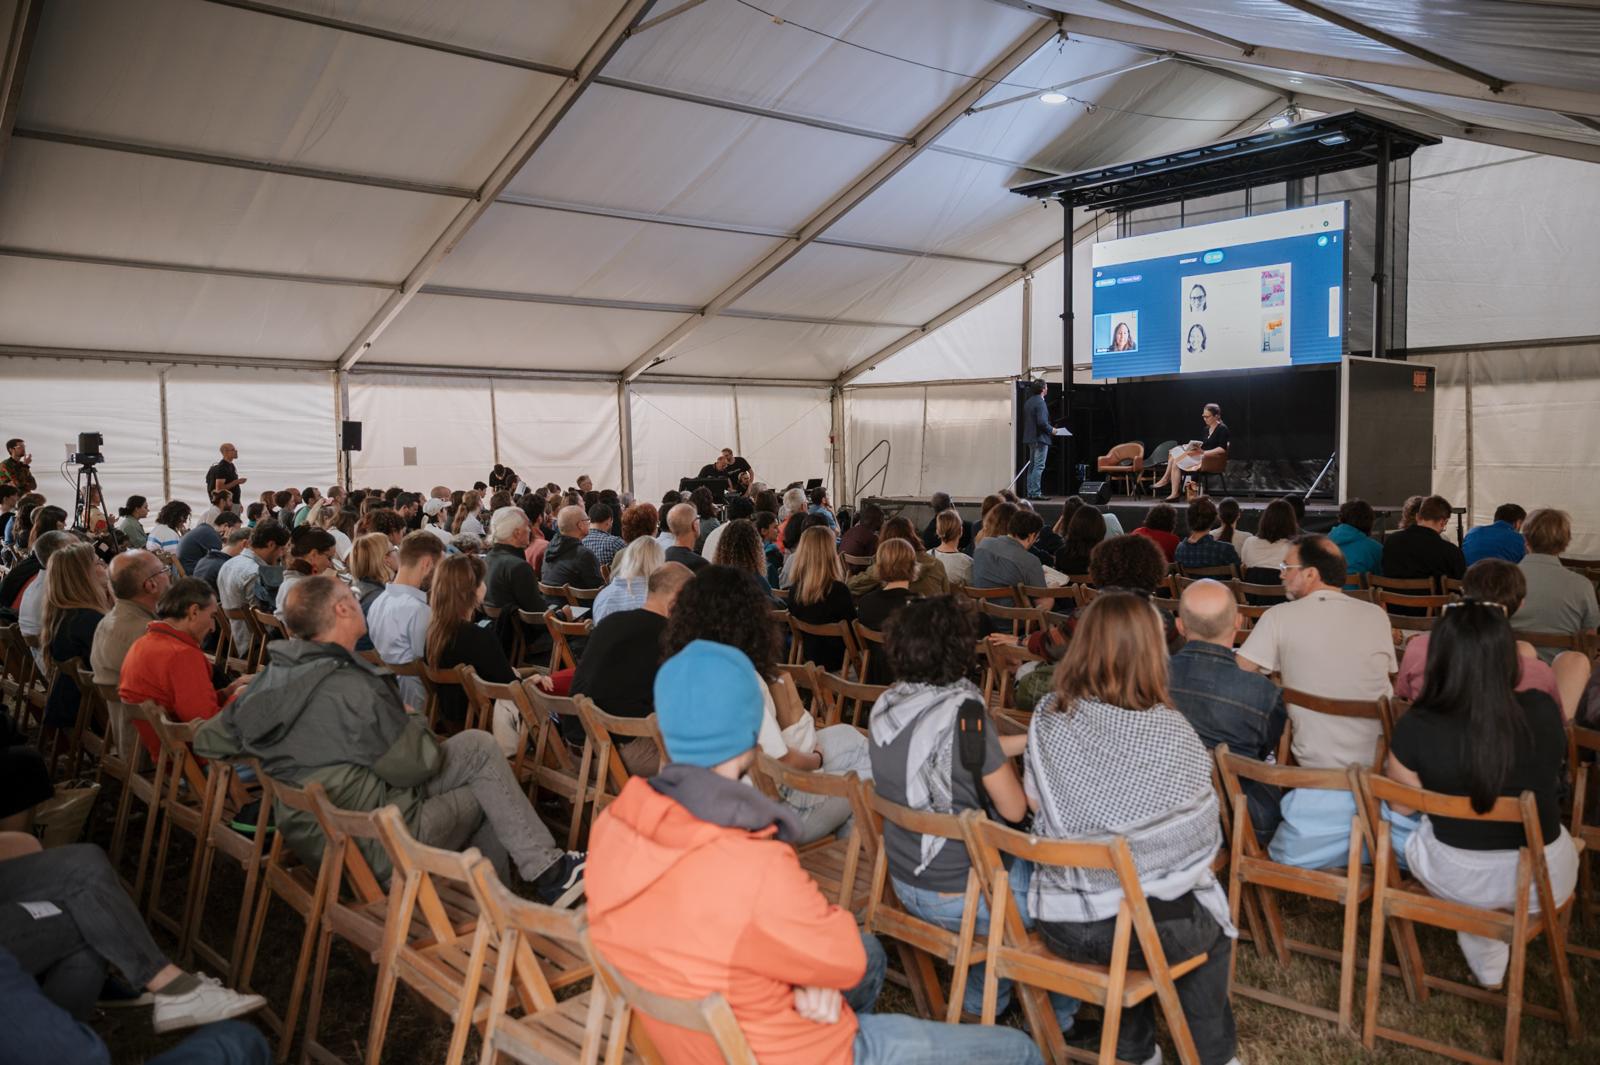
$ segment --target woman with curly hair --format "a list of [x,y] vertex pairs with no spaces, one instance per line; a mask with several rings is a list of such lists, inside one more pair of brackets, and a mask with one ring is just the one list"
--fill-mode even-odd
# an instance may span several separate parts
[[[782,649],[781,634],[761,587],[744,572],[729,566],[708,565],[683,587],[673,607],[663,641],[662,659],[669,658],[695,640],[704,639],[742,650],[763,682],[763,719],[757,741],[763,753],[794,768],[841,774],[853,771],[866,778],[872,775],[866,740],[854,727],[841,724],[817,730],[814,719],[805,709],[793,684],[776,669]],[[848,800],[794,792],[783,800],[798,813],[803,829],[800,845],[838,832],[852,817]]]
[[762,537],[751,520],[740,518],[728,523],[717,543],[713,563],[751,573],[759,583],[763,590],[770,593],[771,588],[766,575],[766,561]]
[[656,534],[659,515],[656,507],[646,502],[641,502],[623,509],[620,521],[620,536],[626,545],[642,537],[651,537]]

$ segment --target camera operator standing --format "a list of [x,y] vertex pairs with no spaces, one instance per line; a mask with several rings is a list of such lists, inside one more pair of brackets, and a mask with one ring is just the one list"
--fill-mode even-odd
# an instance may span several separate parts
[[26,453],[25,441],[21,438],[12,438],[6,442],[7,457],[0,464],[0,485],[7,484],[16,486],[21,494],[36,491],[37,483],[31,471],[31,455]]

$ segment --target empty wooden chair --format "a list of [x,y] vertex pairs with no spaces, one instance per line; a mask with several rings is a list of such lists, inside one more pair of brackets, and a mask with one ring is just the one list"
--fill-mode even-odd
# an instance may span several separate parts
[[1043,657],[1028,650],[1027,646],[989,641],[984,644],[983,651],[985,666],[983,689],[985,705],[994,710],[1015,706],[1015,688],[1017,671],[1027,662],[1044,662]]
[[[276,834],[271,827],[270,806],[264,796],[243,784],[233,766],[225,762],[210,762],[206,769],[212,793],[202,848],[197,853],[198,869],[195,874],[194,899],[189,920],[188,935],[191,952],[225,974],[229,985],[236,987],[248,941],[248,929],[259,894],[258,886],[264,867],[268,839]],[[226,949],[208,942],[204,934],[206,908],[212,900],[212,875],[218,856],[238,867],[244,878],[244,888],[240,897],[232,938]],[[254,804],[253,824],[246,825]]]
[[631,776],[618,749],[617,737],[650,740],[657,747],[662,764],[669,760],[654,712],[643,718],[619,717],[605,713],[585,696],[574,697],[586,735],[594,751],[595,774],[592,801],[593,816],[597,816],[621,791]]
[[[189,933],[199,866],[208,832],[212,796],[212,779],[191,752],[190,743],[203,721],[176,722],[158,708],[155,712],[144,717],[156,734],[159,750],[157,776],[161,783],[159,794],[160,830],[146,911],[146,921],[172,932],[178,941],[178,955],[185,960],[189,957]],[[193,859],[184,865],[182,904],[177,915],[162,910],[163,882],[174,829],[194,840]],[[145,703],[146,709],[157,704]]]
[[[1465,1062],[1500,1061],[1508,1065],[1516,1062],[1523,1013],[1564,1023],[1568,1041],[1578,1038],[1582,1030],[1566,954],[1565,927],[1574,899],[1557,905],[1552,892],[1538,812],[1532,792],[1498,799],[1486,814],[1475,813],[1469,798],[1430,792],[1363,770],[1360,783],[1377,839],[1362,1043],[1371,1051],[1377,1037]],[[1383,940],[1389,921],[1410,922],[1505,941],[1511,950],[1503,993],[1423,973],[1420,952],[1401,962],[1413,966],[1417,998],[1425,1002],[1431,989],[1445,991],[1501,1008],[1506,1018],[1500,1059],[1379,1023]],[[1373,817],[1382,802],[1430,816],[1522,824],[1526,846],[1519,852],[1515,908],[1510,912],[1481,908],[1432,896],[1417,882],[1399,875],[1389,825]],[[1557,1010],[1524,1001],[1527,945],[1543,936],[1551,951]],[[1539,910],[1531,913],[1530,891],[1538,892]]]
[[699,1000],[678,999],[648,991],[626,978],[599,953],[585,929],[583,941],[595,971],[596,990],[603,989],[609,998],[620,1001],[622,1008],[614,1009],[608,1032],[609,1048],[606,1065],[612,1065],[621,1060],[620,1048],[635,1011],[660,1023],[701,1033],[711,1038],[726,1065],[756,1065],[756,1059],[727,1001],[718,993]]
[[[118,756],[102,759],[101,768],[122,783],[114,822],[109,859],[114,867],[120,868],[135,799],[144,805],[145,821],[141,836],[135,875],[132,879],[121,877],[136,905],[142,900],[146,876],[158,822],[162,792],[161,776],[167,767],[158,758],[152,758],[132,726],[133,719],[148,722],[161,714],[161,708],[152,702],[130,707],[119,700],[111,704],[121,721]],[[102,685],[103,694],[115,695],[115,689]]]
[[[1122,1010],[1156,998],[1181,1065],[1199,1065],[1199,1058],[1174,982],[1207,961],[1206,953],[1175,961],[1166,958],[1126,839],[1062,841],[1040,839],[991,822],[970,811],[962,816],[979,883],[990,910],[985,977],[983,1023],[994,1023],[999,979],[1010,978],[1016,983],[1031,1030],[1047,1060],[1064,1061],[1069,1056],[1045,992],[1057,992],[1104,1007],[1099,1059],[1104,1064],[1114,1060]],[[1067,961],[1049,950],[1038,933],[1024,929],[1001,855],[1010,855],[1040,866],[1050,865],[1110,871],[1117,876],[1124,895],[1116,919],[1116,946],[1109,966]],[[1128,967],[1129,945],[1136,937],[1147,968],[1141,971]]]

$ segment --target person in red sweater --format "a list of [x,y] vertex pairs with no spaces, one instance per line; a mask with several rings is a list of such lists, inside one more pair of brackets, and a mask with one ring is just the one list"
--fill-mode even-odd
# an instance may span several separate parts
[[[212,665],[200,643],[215,628],[218,606],[215,594],[205,580],[185,577],[172,583],[156,604],[155,617],[144,635],[134,642],[123,663],[119,684],[119,698],[131,707],[150,700],[163,707],[169,717],[184,721],[213,718],[248,678],[241,677],[220,692],[213,684]],[[147,751],[155,759],[159,749],[154,730],[141,720],[133,723]]]
[[[885,976],[885,953],[875,938],[861,934],[851,913],[829,902],[800,865],[793,843],[801,831],[795,814],[740,780],[753,766],[762,716],[762,682],[743,651],[698,639],[661,665],[654,682],[655,710],[670,760],[653,778],[633,777],[594,823],[585,877],[590,933],[597,949],[624,975],[652,992],[683,998],[723,995],[761,1065],[1037,1065],[1042,1059],[1029,1035],[1009,1027],[940,1024],[912,1017],[870,1013]],[[669,1065],[711,1065],[722,1060],[710,1038],[640,1016],[652,1042]]]
[[1174,561],[1176,549],[1180,539],[1175,533],[1176,511],[1170,504],[1159,503],[1151,507],[1142,526],[1134,530],[1133,534],[1147,538],[1158,545],[1169,565]]

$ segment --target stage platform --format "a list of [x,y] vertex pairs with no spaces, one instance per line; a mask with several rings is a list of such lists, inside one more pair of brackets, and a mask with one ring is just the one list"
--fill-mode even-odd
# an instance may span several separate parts
[[[1162,500],[1144,496],[1136,497],[1115,495],[1103,509],[1115,515],[1126,532],[1139,527],[1149,509]],[[932,518],[932,508],[926,498],[869,496],[862,501],[878,503],[889,515],[903,514],[911,519],[919,530]],[[1303,526],[1306,531],[1327,532],[1338,522],[1338,506],[1330,501],[1318,500],[1307,504]],[[1240,529],[1253,533],[1262,512],[1272,499],[1235,497],[1241,506]],[[1052,496],[1032,504],[1048,526],[1053,525],[1063,509],[1065,497]],[[1398,527],[1399,507],[1375,507],[1378,518],[1373,535]],[[962,497],[953,502],[965,520],[974,521],[980,517],[982,499]],[[1177,530],[1180,535],[1187,535],[1186,503],[1172,503],[1177,512]]]

